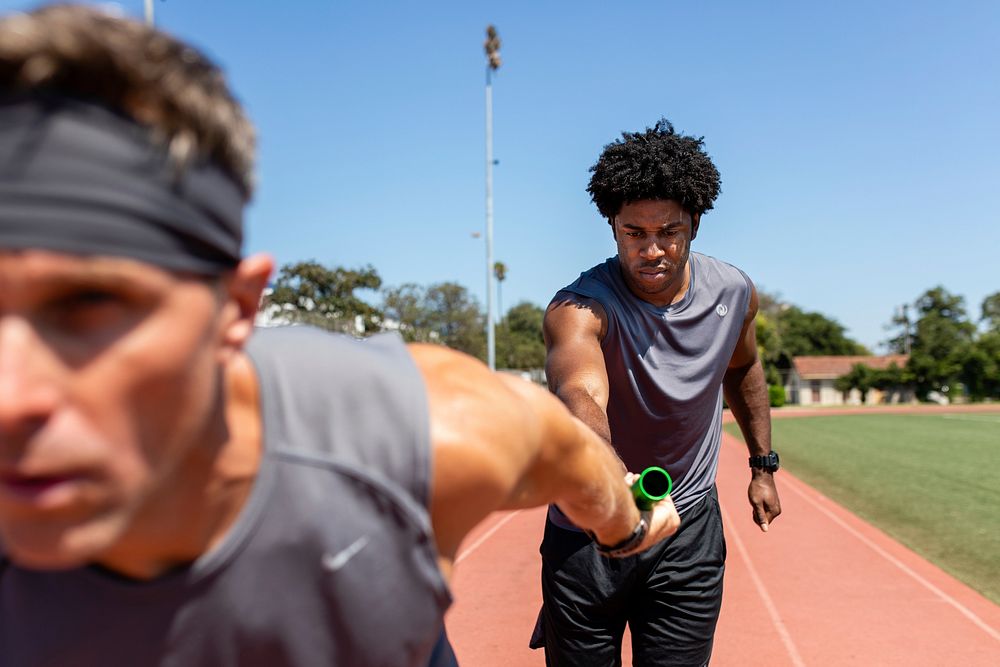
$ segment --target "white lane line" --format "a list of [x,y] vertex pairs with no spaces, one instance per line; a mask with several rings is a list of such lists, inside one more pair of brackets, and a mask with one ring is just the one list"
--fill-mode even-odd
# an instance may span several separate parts
[[[792,662],[795,667],[805,667],[805,664],[795,645],[787,628],[782,620],[774,603],[750,559],[748,552],[736,529],[734,528],[726,534],[733,539],[755,586],[787,651]],[[724,508],[720,508],[723,516],[724,525],[735,526]]]
[[524,510],[517,510],[512,512],[498,522],[491,528],[474,542],[457,557],[455,561],[456,565],[467,557],[491,537],[503,526]]
[[993,638],[1000,642],[1000,632],[990,626],[976,614],[920,575],[845,522],[828,509],[824,507],[798,486],[802,482],[790,483],[790,479],[786,477],[783,481],[783,485],[793,490],[809,503],[888,561],[957,610]]

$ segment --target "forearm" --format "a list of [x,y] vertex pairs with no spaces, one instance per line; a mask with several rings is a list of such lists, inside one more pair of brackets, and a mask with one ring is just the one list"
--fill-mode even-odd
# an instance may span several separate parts
[[[611,438],[609,422],[605,410],[586,389],[581,388],[557,390],[556,395],[574,417],[579,420],[604,441],[607,446],[614,452]],[[625,465],[618,459],[623,473],[626,472]]]
[[554,501],[565,514],[577,525],[594,533],[600,543],[607,544],[617,544],[632,531],[639,519],[639,512],[632,495],[624,481],[624,466],[607,443],[600,439],[594,431],[580,421],[576,421],[577,431],[570,460],[574,462],[566,467],[571,482]]
[[[639,513],[624,477],[625,469],[612,448],[594,425],[608,433],[607,419],[600,407],[591,401],[598,416],[591,412],[593,426],[570,414],[564,406],[551,395],[519,384],[518,389],[543,426],[539,431],[539,454],[516,501],[521,506],[531,506],[544,502],[556,503],[575,524],[594,533],[603,544],[615,544],[628,535],[638,522]],[[587,402],[580,400],[577,404],[578,408]]]
[[742,432],[751,456],[768,454],[771,450],[771,436],[770,403],[765,375],[760,361],[756,360],[750,365],[740,368],[731,368],[726,372],[723,383],[724,395],[734,417]]

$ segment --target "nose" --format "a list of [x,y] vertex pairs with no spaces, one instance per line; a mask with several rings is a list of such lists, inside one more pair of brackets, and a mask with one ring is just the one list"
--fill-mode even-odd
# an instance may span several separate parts
[[665,255],[665,250],[655,241],[651,241],[640,250],[640,255],[643,259],[650,260],[656,260]]
[[0,448],[6,443],[27,437],[44,423],[54,411],[58,403],[59,391],[52,379],[53,356],[29,323],[23,319],[10,316],[0,316]]

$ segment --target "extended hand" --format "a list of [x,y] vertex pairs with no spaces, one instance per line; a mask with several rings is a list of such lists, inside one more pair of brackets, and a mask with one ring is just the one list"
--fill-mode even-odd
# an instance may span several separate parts
[[748,496],[753,512],[753,518],[763,532],[767,532],[769,525],[781,512],[780,502],[773,478],[773,473],[755,469],[748,489]]
[[[642,551],[651,547],[676,533],[680,526],[681,520],[671,498],[668,496],[653,505],[649,519],[649,530],[646,537],[640,544],[637,551]],[[638,480],[639,475],[631,472],[626,475],[626,482],[631,485]]]

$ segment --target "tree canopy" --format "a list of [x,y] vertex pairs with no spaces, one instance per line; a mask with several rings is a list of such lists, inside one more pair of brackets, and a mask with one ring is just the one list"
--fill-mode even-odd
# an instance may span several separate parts
[[292,320],[328,329],[355,334],[380,330],[381,310],[355,294],[360,290],[377,291],[381,286],[381,279],[375,269],[369,266],[358,269],[348,269],[340,267],[328,268],[312,260],[282,265],[272,290],[265,299],[264,306],[273,305],[284,315]]
[[510,309],[497,329],[497,364],[498,368],[523,369],[543,368],[545,364],[546,352],[542,332],[544,309],[529,302],[521,302]]
[[[423,286],[412,283],[382,288],[382,279],[371,265],[354,269],[324,266],[314,260],[282,265],[278,277],[262,306],[283,318],[362,336],[382,330],[397,330],[406,341],[444,344],[484,360],[486,356],[485,315],[479,303],[464,286],[452,281]],[[974,400],[1000,397],[1000,291],[983,299],[978,325],[969,318],[963,298],[939,286],[926,290],[911,305],[891,318],[897,333],[887,341],[891,350],[903,353],[909,348],[910,357],[905,369],[893,366],[881,372],[857,365],[837,384],[843,392],[856,387],[863,395],[871,388],[913,387],[921,399],[934,390],[955,398],[963,394]],[[831,317],[782,302],[779,296],[759,290],[760,304],[757,319],[757,342],[769,386],[782,386],[782,372],[789,368],[794,357],[816,355],[869,355],[868,349],[848,337],[844,327]],[[545,349],[542,334],[543,307],[523,301],[507,311],[497,327],[497,364],[499,368],[528,369],[544,367]],[[506,267],[498,261],[494,267],[498,281],[506,277]]]

